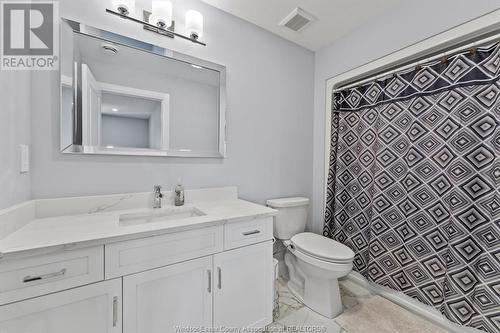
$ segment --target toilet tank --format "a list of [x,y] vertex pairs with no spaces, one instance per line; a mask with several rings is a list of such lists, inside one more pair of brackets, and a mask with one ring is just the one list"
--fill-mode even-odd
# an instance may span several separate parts
[[305,231],[308,213],[309,199],[302,197],[293,197],[291,198],[286,198],[272,199],[267,201],[267,205],[272,208],[278,210],[278,214],[275,218],[274,229],[274,236],[279,239],[284,240],[288,240],[294,235]]

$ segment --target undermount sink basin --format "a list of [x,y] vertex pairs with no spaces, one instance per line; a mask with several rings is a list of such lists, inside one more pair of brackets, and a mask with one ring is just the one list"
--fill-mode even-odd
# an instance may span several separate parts
[[205,213],[194,207],[178,207],[180,208],[158,209],[153,209],[142,212],[136,213],[124,214],[120,215],[119,220],[119,225],[124,226],[137,225],[142,224],[158,222],[162,222],[170,220],[176,220],[188,218],[193,217],[206,215]]

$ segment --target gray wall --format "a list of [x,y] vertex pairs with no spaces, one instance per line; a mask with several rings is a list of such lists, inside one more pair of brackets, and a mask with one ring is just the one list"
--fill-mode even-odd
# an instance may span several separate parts
[[350,34],[338,40],[330,46],[315,53],[314,131],[313,204],[313,223],[308,226],[315,231],[320,232],[323,224],[323,212],[322,208],[324,197],[324,171],[325,99],[326,80],[344,72],[359,66],[444,31],[499,8],[500,8],[500,0],[421,0],[419,1],[402,1],[402,4],[382,16],[377,17]]
[[37,112],[33,112],[33,154],[32,195],[37,198],[152,190],[153,184],[162,184],[168,190],[175,186],[177,178],[181,177],[187,188],[233,185],[238,186],[242,198],[262,203],[269,198],[281,196],[303,195],[310,196],[312,188],[312,126],[314,57],[313,53],[257,27],[196,0],[174,0],[174,16],[181,30],[184,24],[184,14],[189,9],[197,9],[204,14],[207,48],[178,39],[172,40],[143,30],[140,26],[105,13],[105,7],[110,2],[97,0],[79,1],[61,0],[62,16],[128,35],[152,43],[227,66],[227,83],[228,109],[227,122],[228,146],[228,159],[185,159],[102,156],[69,156],[59,154],[59,110],[57,73],[37,72],[33,75],[33,105],[37,107]]
[[102,145],[111,145],[119,147],[148,148],[150,147],[149,123],[149,119],[142,119],[108,115],[102,115],[101,122],[102,120],[101,127],[102,135],[101,139]]
[[0,71],[0,150],[0,188],[2,192],[0,195],[0,209],[4,208],[29,199],[31,190],[30,185],[30,174],[20,174],[20,161],[19,144],[30,144],[30,131],[31,127],[30,110],[30,72],[26,71]]

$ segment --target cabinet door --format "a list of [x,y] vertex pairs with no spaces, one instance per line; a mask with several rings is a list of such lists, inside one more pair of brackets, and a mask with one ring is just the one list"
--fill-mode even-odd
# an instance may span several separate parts
[[224,252],[214,255],[214,327],[264,327],[272,322],[273,286],[272,241],[262,243]]
[[160,333],[180,331],[181,327],[196,327],[201,326],[208,327],[212,326],[212,257],[206,257],[127,276],[123,278],[124,318],[124,333]]
[[98,333],[121,333],[121,278],[97,283],[73,289],[2,306],[0,306],[0,333],[6,333]]

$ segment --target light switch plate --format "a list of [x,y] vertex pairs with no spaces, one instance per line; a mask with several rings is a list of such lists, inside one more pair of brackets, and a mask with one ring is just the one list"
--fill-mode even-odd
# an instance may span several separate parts
[[29,173],[30,161],[29,146],[24,144],[20,144],[19,146],[20,152],[20,173]]

